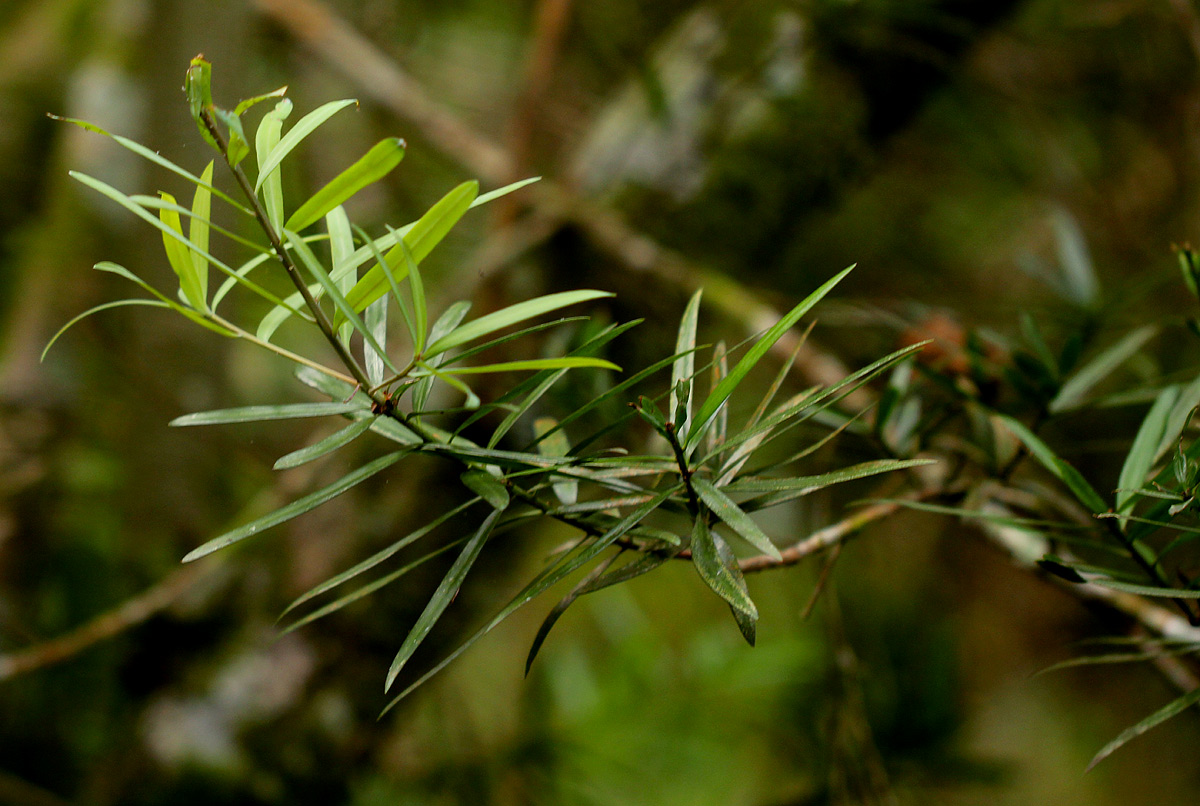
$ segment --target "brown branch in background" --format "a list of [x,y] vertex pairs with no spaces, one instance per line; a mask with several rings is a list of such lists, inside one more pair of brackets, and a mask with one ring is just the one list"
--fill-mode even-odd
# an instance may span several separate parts
[[[332,64],[362,91],[415,126],[430,143],[488,182],[499,185],[511,181],[516,162],[510,153],[465,124],[429,96],[395,61],[316,0],[256,0],[258,9]],[[532,203],[547,219],[575,224],[595,245],[629,269],[655,275],[689,293],[702,285],[710,291],[705,300],[755,334],[779,320],[782,315],[740,284],[716,272],[694,264],[634,228],[614,210],[591,203],[553,180],[542,180]],[[847,370],[838,359],[805,343],[797,355],[794,367],[813,381],[827,385],[845,377]],[[785,361],[797,346],[797,337],[789,335],[774,344],[771,352]],[[867,400],[864,393],[856,392],[846,397],[847,406],[854,409],[865,407]],[[558,229],[554,226],[544,229],[548,237]]]
[[570,17],[571,0],[540,0],[537,7],[531,47],[528,54],[522,79],[522,89],[509,124],[507,142],[514,169],[513,181],[518,179],[530,169],[533,135],[541,119],[539,112],[558,65]]
[[28,672],[64,661],[100,642],[116,636],[146,621],[175,603],[198,582],[220,566],[219,560],[192,564],[181,567],[141,594],[127,600],[114,609],[104,613],[70,632],[40,644],[18,651],[0,655],[0,682]]

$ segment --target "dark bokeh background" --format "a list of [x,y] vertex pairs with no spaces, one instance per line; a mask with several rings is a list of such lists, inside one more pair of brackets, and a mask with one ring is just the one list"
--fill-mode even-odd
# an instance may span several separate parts
[[[224,558],[179,571],[178,558],[210,536],[343,472],[352,456],[282,476],[269,470],[276,457],[316,437],[311,424],[179,432],[165,423],[188,410],[291,399],[300,393],[285,365],[155,311],[113,310],[78,325],[38,364],[45,341],[73,314],[128,293],[119,280],[87,268],[108,258],[169,286],[159,235],[66,177],[77,168],[134,193],[188,188],[98,138],[46,118],[46,111],[86,118],[198,170],[208,158],[178,92],[188,60],[201,51],[214,62],[215,90],[224,104],[288,83],[300,114],[334,97],[363,99],[304,145],[290,192],[321,182],[383,135],[405,136],[410,153],[387,182],[354,200],[362,224],[407,223],[456,183],[478,176],[486,189],[535,173],[558,182],[469,216],[431,259],[427,277],[440,301],[469,295],[482,307],[548,290],[594,286],[619,292],[605,316],[648,319],[623,356],[627,365],[664,355],[691,286],[708,285],[707,330],[734,335],[759,325],[745,295],[783,309],[848,263],[860,264],[823,314],[814,338],[854,366],[894,346],[899,332],[940,312],[1005,339],[1025,309],[1052,326],[1062,309],[1059,268],[1092,265],[1110,325],[1183,312],[1169,245],[1199,236],[1200,18],[1191,0],[831,0],[703,3],[620,0],[339,0],[315,26],[309,3],[146,0],[8,0],[0,10],[0,651],[13,658],[133,600],[155,612],[112,637],[0,682],[0,804],[444,804],[1193,803],[1200,779],[1194,718],[1185,714],[1083,774],[1095,750],[1173,695],[1152,669],[1117,667],[1029,677],[1112,624],[1020,570],[957,524],[911,513],[874,528],[846,549],[815,615],[801,619],[819,569],[805,565],[751,581],[763,616],[758,648],[745,647],[722,607],[684,564],[580,603],[564,618],[527,680],[523,658],[548,601],[517,617],[379,723],[384,670],[436,579],[434,569],[283,639],[273,622],[290,599],[455,499],[457,481],[433,463],[378,480]],[[417,661],[428,665],[495,609],[562,535],[550,532],[491,550]],[[800,534],[830,517],[833,502],[816,502],[771,526]],[[400,65],[435,112],[393,84]]]

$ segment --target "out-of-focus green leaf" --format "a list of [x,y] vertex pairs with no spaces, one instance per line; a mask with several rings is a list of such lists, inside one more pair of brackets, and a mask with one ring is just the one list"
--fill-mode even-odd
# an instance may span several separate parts
[[1019,438],[1034,457],[1049,471],[1067,486],[1079,502],[1093,514],[1105,512],[1109,508],[1104,500],[1077,470],[1059,457],[1038,437],[1024,425],[1008,415],[996,414],[997,418],[1015,435]]
[[454,598],[492,531],[504,509],[493,509],[468,542],[437,588],[397,653],[386,676],[384,691],[389,690],[403,667]]
[[619,553],[600,563],[591,571],[561,600],[552,608],[543,621],[534,637],[527,655],[525,667],[526,677],[539,651],[550,631],[567,609],[582,595],[589,592],[590,586],[597,581],[620,555]]
[[1090,581],[1100,586],[1138,595],[1157,598],[1188,599],[1200,599],[1200,590],[1196,590],[1136,584],[1107,578],[1098,578]]
[[1104,759],[1125,744],[1150,730],[1165,721],[1179,714],[1200,701],[1200,688],[1196,688],[1176,699],[1166,706],[1123,732],[1098,752],[1089,764],[1087,769],[1091,770]]
[[225,533],[205,543],[185,556],[183,562],[193,561],[314,509],[395,463],[406,455],[408,451],[397,451],[385,455],[355,470],[333,483],[249,523]]
[[[537,446],[540,454],[552,457],[566,457],[570,449],[569,441],[565,432],[557,428],[558,424],[554,418],[546,417],[539,417],[534,422],[534,432],[538,439]],[[552,488],[559,501],[567,505],[575,504],[578,497],[578,482],[574,480],[554,481]]]
[[128,306],[145,306],[165,308],[171,308],[167,303],[159,300],[137,299],[125,299],[101,304],[93,307],[79,314],[71,319],[58,330],[48,342],[41,353],[40,361],[44,361],[45,357],[55,342],[71,327],[83,319],[93,314],[112,308]]
[[483,499],[496,510],[503,510],[508,506],[510,499],[508,489],[502,481],[484,469],[471,469],[462,474],[461,479],[464,485]]
[[346,99],[327,103],[301,118],[279,141],[263,159],[255,187],[256,193],[260,190],[265,178],[271,174],[300,142],[331,117],[345,107],[357,103],[356,99]]
[[1154,463],[1159,446],[1163,442],[1169,416],[1179,396],[1180,388],[1172,386],[1163,390],[1147,414],[1141,425],[1123,464],[1119,477],[1116,494],[1116,511],[1124,511],[1136,501],[1136,491],[1142,486]]
[[702,517],[695,520],[692,533],[691,546],[693,564],[703,581],[719,596],[733,608],[743,613],[751,619],[757,619],[758,615],[756,608],[743,586],[739,586],[737,580],[722,561],[716,542],[722,539],[710,530]]
[[700,436],[704,434],[716,416],[719,408],[725,403],[752,368],[762,359],[778,339],[818,302],[832,290],[854,267],[850,266],[821,286],[790,311],[757,341],[705,400],[693,420],[694,425],[689,431],[685,445],[690,451],[698,444]]
[[1059,413],[1083,405],[1089,392],[1138,351],[1147,341],[1158,333],[1159,329],[1156,325],[1147,325],[1128,334],[1082,367],[1064,382],[1058,394],[1049,404],[1050,413]]
[[369,430],[374,422],[374,418],[365,418],[356,421],[314,444],[287,454],[275,462],[273,469],[280,470],[294,468],[324,456],[351,442],[359,436]]
[[228,133],[227,137],[226,158],[230,165],[236,167],[250,154],[250,147],[243,128],[241,119],[239,115],[231,111],[219,108],[214,108],[215,117],[226,125]]
[[326,402],[252,406],[193,413],[181,416],[171,421],[169,425],[178,427],[253,422],[338,415],[367,410],[363,403],[354,401],[344,403]]
[[783,559],[778,549],[756,523],[728,496],[705,479],[697,477],[691,481],[702,502],[723,522],[756,548],[776,560]]
[[364,187],[380,180],[399,164],[405,154],[405,142],[399,138],[390,138],[377,143],[362,157],[335,177],[297,209],[286,222],[285,228],[296,232],[300,232],[323,217],[331,210],[344,202]]
[[1161,459],[1168,451],[1174,447],[1196,409],[1200,404],[1200,375],[1189,384],[1181,389],[1180,393],[1168,417],[1167,422],[1163,430],[1162,437],[1154,455],[1154,461]]

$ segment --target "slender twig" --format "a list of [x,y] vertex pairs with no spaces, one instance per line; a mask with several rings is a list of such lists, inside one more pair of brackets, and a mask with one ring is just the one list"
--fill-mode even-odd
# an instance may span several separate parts
[[83,625],[58,637],[22,650],[0,655],[0,682],[25,673],[61,662],[102,641],[115,636],[146,621],[174,603],[201,579],[207,576],[220,565],[219,561],[192,564],[181,567],[141,594],[125,601],[114,609],[100,615]]

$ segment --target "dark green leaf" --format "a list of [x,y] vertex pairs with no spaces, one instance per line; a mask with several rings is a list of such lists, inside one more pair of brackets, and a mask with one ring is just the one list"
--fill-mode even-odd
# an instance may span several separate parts
[[356,421],[314,444],[287,454],[277,460],[273,467],[277,470],[288,469],[296,467],[324,456],[351,442],[359,436],[369,430],[374,422],[374,416]]
[[739,585],[737,580],[723,561],[716,542],[721,540],[720,536],[710,531],[703,517],[694,521],[691,544],[693,564],[700,576],[708,586],[733,608],[754,620],[758,617],[757,609],[745,590],[744,585]]
[[704,479],[696,477],[691,481],[702,502],[723,522],[756,548],[776,560],[782,560],[780,552],[758,525],[723,492]]
[[406,451],[397,451],[379,458],[357,469],[331,484],[251,522],[212,539],[185,556],[183,562],[190,562],[308,512],[374,475],[408,455]]
[[1088,765],[1088,771],[1093,768],[1105,758],[1128,742],[1178,714],[1200,701],[1200,688],[1196,688],[1173,701],[1166,706],[1125,731],[1098,752]]
[[400,648],[387,673],[384,690],[389,690],[405,664],[427,635],[458,592],[467,574],[477,558],[503,510],[494,508],[468,542],[437,588]]
[[171,421],[170,426],[195,426],[315,417],[345,414],[356,411],[364,411],[365,407],[362,402],[352,401],[345,403],[326,402],[252,406],[201,412],[184,415]]
[[483,499],[496,510],[503,510],[509,505],[510,499],[508,490],[503,480],[482,469],[470,469],[461,475],[461,479],[464,485]]

